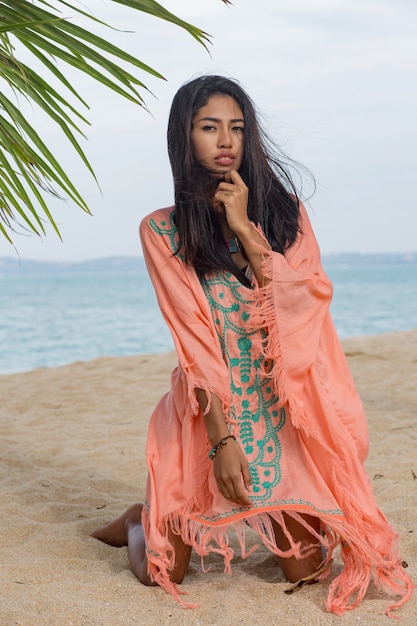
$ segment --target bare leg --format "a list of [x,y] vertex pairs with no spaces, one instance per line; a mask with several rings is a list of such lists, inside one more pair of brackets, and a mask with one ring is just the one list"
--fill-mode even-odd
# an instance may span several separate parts
[[[278,557],[280,566],[288,582],[296,582],[303,578],[316,572],[324,560],[320,543],[313,552],[303,559],[297,559],[293,557],[284,558]],[[312,544],[318,544],[317,538],[313,535],[301,524],[288,515],[283,513],[285,523],[289,532],[295,541],[301,541],[308,542]],[[286,550],[290,548],[290,544],[281,527],[278,523],[271,519],[277,544],[281,550]],[[320,522],[318,518],[307,515],[300,515],[315,531],[320,532]]]
[[[141,582],[146,585],[156,585],[150,578],[147,569],[147,561],[145,547],[145,539],[141,519],[143,504],[135,504],[125,511],[120,517],[103,527],[91,533],[91,536],[100,540],[109,545],[116,547],[127,546],[130,565],[133,572]],[[182,540],[180,536],[169,531],[168,536],[170,542],[174,549],[176,558],[174,567],[170,574],[171,581],[179,584],[183,581],[189,562],[191,554],[191,547],[185,544]]]

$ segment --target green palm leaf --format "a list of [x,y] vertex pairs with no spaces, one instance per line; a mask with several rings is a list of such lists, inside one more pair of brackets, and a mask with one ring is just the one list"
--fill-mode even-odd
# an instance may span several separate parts
[[[59,230],[48,208],[47,195],[69,198],[84,211],[89,212],[89,208],[59,163],[30,123],[25,118],[18,106],[18,97],[23,97],[40,109],[59,127],[94,178],[93,170],[76,138],[76,134],[84,135],[79,124],[89,122],[78,108],[68,101],[68,95],[74,96],[81,107],[89,107],[78,91],[65,77],[55,61],[70,65],[122,96],[145,108],[142,92],[148,88],[136,74],[137,70],[161,79],[162,75],[135,57],[89,30],[78,26],[73,19],[68,19],[68,9],[87,18],[94,24],[112,27],[79,7],[64,0],[0,0],[0,76],[14,95],[14,104],[1,89],[0,94],[0,233],[12,244],[12,233],[18,225],[37,234],[45,234],[45,223],[50,223],[59,236]],[[206,48],[210,40],[207,33],[177,17],[153,0],[110,0],[116,3],[170,22],[184,29]],[[26,48],[42,65],[49,74],[45,78],[17,58],[16,42]],[[51,74],[64,93],[51,86]],[[227,5],[229,0],[221,0]]]

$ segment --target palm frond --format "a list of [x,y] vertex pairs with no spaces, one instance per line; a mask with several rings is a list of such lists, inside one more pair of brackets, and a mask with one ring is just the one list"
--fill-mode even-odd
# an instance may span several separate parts
[[[0,0],[0,76],[14,94],[15,104],[0,90],[0,231],[11,244],[15,223],[37,234],[45,234],[44,222],[49,222],[60,237],[59,230],[48,208],[47,195],[68,198],[85,211],[90,212],[87,205],[57,159],[19,109],[19,96],[41,110],[59,127],[95,180],[94,172],[75,135],[85,136],[79,124],[89,124],[79,107],[88,109],[88,105],[74,84],[68,81],[58,63],[73,67],[123,97],[146,109],[142,93],[149,91],[136,71],[162,79],[162,74],[119,47],[88,29],[77,25],[68,13],[88,18],[93,25],[113,27],[74,3],[63,0]],[[185,30],[206,48],[211,39],[208,34],[171,13],[154,0],[109,0],[126,7],[172,23]],[[24,46],[50,75],[42,76],[20,60],[16,52],[19,45]],[[72,105],[67,96],[72,97],[78,104]],[[51,76],[54,82],[59,87],[52,87]],[[229,0],[221,0],[226,4],[230,4]]]

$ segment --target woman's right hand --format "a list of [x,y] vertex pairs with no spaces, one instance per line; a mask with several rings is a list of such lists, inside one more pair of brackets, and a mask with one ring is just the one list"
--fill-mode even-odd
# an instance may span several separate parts
[[207,412],[208,401],[206,392],[200,388],[196,388],[196,392],[207,427],[209,442],[214,446],[224,438],[227,438],[226,444],[219,448],[212,461],[214,474],[219,491],[225,498],[242,506],[253,506],[244,488],[249,489],[252,482],[247,459],[238,443],[229,437],[230,433],[227,427],[223,411],[222,402],[216,394],[211,395],[210,409]]
[[244,506],[253,506],[245,490],[249,489],[252,481],[249,469],[249,464],[239,444],[232,439],[228,439],[226,445],[219,449],[213,460],[213,469],[215,478],[220,492],[226,499]]

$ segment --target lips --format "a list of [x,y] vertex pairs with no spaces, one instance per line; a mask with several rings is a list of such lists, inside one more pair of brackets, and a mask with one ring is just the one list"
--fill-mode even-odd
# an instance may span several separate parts
[[226,166],[232,164],[235,158],[232,152],[222,152],[214,159],[219,165]]

